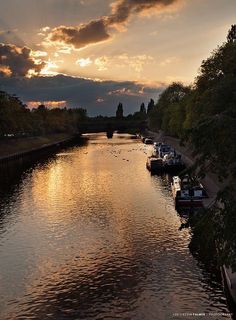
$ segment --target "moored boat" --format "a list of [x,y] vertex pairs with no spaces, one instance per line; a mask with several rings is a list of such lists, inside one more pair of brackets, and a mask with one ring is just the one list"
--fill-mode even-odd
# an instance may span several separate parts
[[153,144],[153,140],[150,138],[146,138],[144,141],[145,144]]
[[159,172],[163,170],[163,159],[152,156],[149,156],[147,159],[146,166],[149,171],[154,172]]
[[159,144],[156,149],[157,154],[162,158],[166,155],[171,153],[172,151],[172,149],[170,145],[162,143],[163,144]]
[[182,178],[181,180],[179,176],[174,176],[172,181],[171,186],[176,208],[181,207],[202,207],[203,205],[203,198],[206,196],[205,191],[203,187],[199,182],[195,181],[192,179],[187,175]]
[[170,154],[165,154],[163,158],[163,164],[165,168],[165,170],[170,172],[183,170],[185,167],[185,166],[181,158],[181,155],[178,154],[177,155],[175,151],[173,152],[168,153]]

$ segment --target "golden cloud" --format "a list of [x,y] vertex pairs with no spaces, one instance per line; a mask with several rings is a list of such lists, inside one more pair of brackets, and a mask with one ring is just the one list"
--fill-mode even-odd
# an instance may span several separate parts
[[123,54],[110,57],[111,56],[103,56],[96,58],[94,62],[97,67],[98,67],[98,71],[104,71],[108,70],[108,68],[112,66],[114,68],[129,68],[133,69],[133,71],[139,74],[143,69],[144,65],[148,64],[154,61],[153,57],[152,56],[143,54],[144,55],[139,55],[129,56],[128,54],[124,53]]
[[123,31],[129,20],[133,15],[144,15],[152,13],[160,13],[167,10],[165,9],[175,8],[178,3],[182,2],[182,0],[117,0],[111,4],[111,14],[107,16],[104,16],[99,19],[93,20],[85,24],[82,24],[77,27],[72,27],[60,26],[53,29],[48,35],[47,40],[50,43],[57,43],[62,45],[66,44],[72,46],[76,49],[80,49],[92,44],[103,42],[111,38],[110,30],[115,29],[120,32]]
[[81,58],[76,61],[76,64],[80,66],[81,67],[86,67],[92,64],[92,60],[88,57],[89,58]]
[[83,24],[78,27],[71,27],[61,26],[54,28],[50,34],[49,33],[48,39],[50,42],[54,42],[60,44],[68,44],[72,46],[77,49],[85,47],[90,44],[99,42],[104,41],[111,38],[106,29],[106,25],[105,20],[101,19],[99,20],[92,20],[87,24]]
[[28,101],[27,104],[28,108],[33,109],[33,108],[37,108],[38,106],[42,104],[46,106],[46,107],[50,109],[59,108],[65,108],[67,103],[67,101]]

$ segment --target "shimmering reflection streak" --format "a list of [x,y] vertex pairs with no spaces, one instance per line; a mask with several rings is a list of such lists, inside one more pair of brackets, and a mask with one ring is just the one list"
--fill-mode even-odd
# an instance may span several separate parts
[[180,220],[174,209],[167,182],[159,177],[151,177],[145,168],[146,157],[151,148],[131,139],[126,135],[116,135],[108,141],[104,134],[90,135],[90,143],[84,147],[77,147],[65,150],[46,163],[40,164],[24,175],[20,183],[9,196],[2,199],[0,210],[1,217],[0,224],[0,319],[155,319],[171,319],[174,312],[228,312],[220,285],[212,282],[211,277],[198,264],[188,251],[189,235],[187,230],[179,231]]

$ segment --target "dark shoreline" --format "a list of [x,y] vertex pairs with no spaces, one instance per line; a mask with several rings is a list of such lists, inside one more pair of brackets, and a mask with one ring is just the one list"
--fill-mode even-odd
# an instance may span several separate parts
[[[77,134],[79,135],[67,135],[69,136],[63,139],[55,139],[55,141],[49,143],[38,145],[37,147],[29,148],[20,152],[12,153],[11,154],[0,157],[0,164],[8,163],[8,162],[33,156],[37,155],[38,154],[50,151],[56,148],[66,146],[71,143],[75,142],[79,142],[82,138],[81,135]],[[14,143],[17,143],[17,140],[15,138]],[[8,141],[11,143],[14,141]],[[29,138],[24,138],[27,139]]]

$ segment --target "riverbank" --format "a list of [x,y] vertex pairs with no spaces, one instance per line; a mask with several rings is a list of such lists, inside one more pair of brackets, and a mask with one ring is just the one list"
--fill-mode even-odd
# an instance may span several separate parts
[[0,141],[0,161],[4,161],[22,155],[27,154],[38,151],[55,146],[59,144],[65,143],[71,141],[74,137],[74,135],[62,133],[58,133],[60,134],[55,134],[44,136],[17,138],[9,139]]

